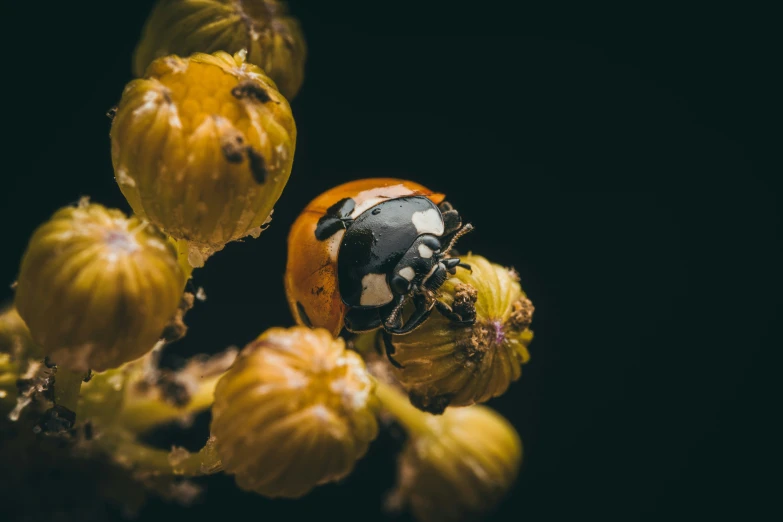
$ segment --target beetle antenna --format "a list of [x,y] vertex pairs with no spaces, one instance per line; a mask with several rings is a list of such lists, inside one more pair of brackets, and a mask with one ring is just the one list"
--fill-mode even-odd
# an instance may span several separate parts
[[452,249],[456,243],[458,239],[470,232],[475,228],[469,223],[463,226],[459,231],[455,233],[445,250],[442,253],[443,256],[447,255]]

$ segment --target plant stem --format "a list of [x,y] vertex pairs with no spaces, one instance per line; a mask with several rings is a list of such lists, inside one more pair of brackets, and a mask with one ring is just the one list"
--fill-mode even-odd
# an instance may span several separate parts
[[351,339],[353,345],[353,349],[357,352],[364,358],[369,354],[376,353],[378,349],[379,334],[376,330],[372,332],[357,334]]
[[54,381],[54,403],[65,408],[76,414],[80,394],[81,386],[85,375],[81,372],[74,372],[58,366]]
[[131,468],[135,471],[152,473],[156,475],[172,475],[193,477],[212,474],[222,470],[222,466],[215,447],[215,439],[210,437],[203,448],[195,453],[191,453],[181,448],[174,448],[170,451],[161,450],[139,442],[127,433],[115,432],[103,433],[96,441],[120,463]]
[[137,433],[142,433],[159,425],[200,412],[211,407],[214,400],[214,389],[222,374],[218,374],[207,378],[200,382],[196,391],[192,394],[188,403],[181,407],[177,407],[166,402],[158,397],[145,397],[133,399],[131,395],[127,395],[127,400],[121,412],[117,422],[127,429]]
[[377,379],[376,382],[375,395],[380,401],[384,409],[394,417],[412,435],[424,435],[431,434],[432,430],[429,421],[430,415],[414,407],[406,396],[395,388]]

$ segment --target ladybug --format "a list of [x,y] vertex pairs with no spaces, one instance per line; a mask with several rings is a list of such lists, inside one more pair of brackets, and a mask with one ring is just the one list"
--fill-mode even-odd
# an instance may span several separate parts
[[[320,195],[308,205],[292,226],[288,240],[288,256],[285,281],[286,292],[292,312],[299,323],[312,327],[324,327],[337,336],[342,328],[357,333],[383,328],[387,333],[399,335],[411,332],[426,320],[434,308],[453,321],[470,324],[473,318],[466,320],[435,298],[437,290],[457,268],[470,269],[468,265],[449,255],[457,239],[472,229],[470,224],[463,225],[459,214],[444,200],[445,196],[410,181],[388,178],[356,180],[336,187]],[[401,313],[408,301],[414,303],[411,315]]]

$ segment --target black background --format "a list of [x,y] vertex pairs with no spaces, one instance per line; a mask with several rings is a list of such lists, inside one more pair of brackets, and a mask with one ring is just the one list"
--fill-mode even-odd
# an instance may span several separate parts
[[[310,50],[304,88],[292,104],[299,131],[294,173],[276,208],[273,226],[257,240],[229,245],[194,276],[209,298],[190,313],[191,336],[170,348],[167,359],[246,343],[269,326],[291,324],[282,286],[288,227],[311,198],[336,184],[356,178],[391,175],[413,179],[442,192],[477,228],[460,246],[517,269],[536,308],[531,361],[508,393],[491,403],[514,423],[524,440],[526,454],[519,481],[493,520],[568,520],[590,516],[621,520],[668,520],[762,516],[772,505],[771,430],[781,408],[770,406],[774,380],[770,354],[781,345],[772,327],[778,311],[780,207],[774,183],[780,174],[763,155],[776,139],[768,95],[779,63],[765,13],[692,4],[677,5],[526,8],[510,3],[324,1],[290,2],[304,29]],[[131,54],[152,1],[94,3],[50,2],[34,7],[23,1],[4,9],[2,95],[3,105],[0,279],[11,285],[29,234],[56,209],[85,195],[110,206],[128,208],[112,177],[106,113],[131,77]],[[271,501],[239,491],[228,476],[199,481],[208,488],[199,506],[189,510],[154,500],[141,512],[142,520],[215,520],[219,517],[285,521],[338,515],[343,520],[379,520],[383,494],[391,485],[398,438],[384,433],[344,484],[323,487],[299,501]],[[0,300],[13,297],[5,285]]]

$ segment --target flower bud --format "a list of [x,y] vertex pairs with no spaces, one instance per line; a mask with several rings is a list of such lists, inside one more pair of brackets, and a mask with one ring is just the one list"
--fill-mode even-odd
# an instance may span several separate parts
[[270,497],[300,497],[318,485],[338,480],[350,474],[357,459],[364,455],[369,444],[377,436],[376,401],[372,392],[374,384],[362,360],[356,353],[346,350],[342,338],[334,339],[328,331],[297,326],[289,329],[272,328],[246,347],[231,368],[217,384],[213,409],[212,434],[217,438],[217,449],[226,472],[234,474],[239,487]]
[[429,416],[427,423],[429,430],[413,433],[399,458],[398,485],[390,500],[391,505],[409,506],[416,518],[422,522],[456,522],[476,519],[490,511],[499,503],[510,488],[517,476],[522,456],[522,443],[513,427],[500,415],[485,406],[472,406],[465,408],[450,408],[442,416]]
[[43,357],[43,353],[40,347],[33,341],[27,326],[19,315],[15,307],[10,306],[0,310],[0,353],[9,354],[13,360],[18,360],[26,358],[36,358]]
[[63,208],[36,230],[30,241],[21,263],[15,302],[17,310],[28,326],[33,340],[42,346],[54,363],[74,371],[84,372],[90,369],[103,371],[139,357],[152,348],[166,325],[177,310],[184,282],[175,249],[165,236],[153,226],[134,217],[129,219],[122,212],[84,201],[77,207]]
[[249,235],[257,236],[268,222],[274,205],[280,196],[291,172],[296,138],[295,124],[287,101],[276,89],[273,82],[257,67],[245,62],[244,53],[233,55],[219,52],[212,55],[196,53],[189,58],[170,56],[156,60],[147,69],[145,78],[132,81],[126,86],[112,124],[111,134],[113,163],[118,184],[136,214],[149,220],[175,239],[188,241],[191,245],[191,265],[200,266],[206,257],[229,242]]
[[16,385],[20,371],[19,364],[10,354],[0,351],[0,415],[6,414],[6,409],[9,409],[16,399],[17,386]]
[[221,50],[232,53],[247,49],[249,62],[262,68],[277,84],[281,93],[291,100],[296,95],[303,81],[306,55],[306,45],[298,21],[289,15],[285,3],[277,0],[160,0],[154,8],[147,21],[134,57],[134,71],[137,76],[142,76],[146,67],[156,58],[172,54],[186,56],[196,52],[208,53]]
[[420,409],[440,414],[447,406],[464,406],[483,402],[504,393],[512,382],[521,376],[521,365],[529,360],[528,346],[533,335],[529,328],[534,308],[522,290],[515,272],[475,255],[461,256],[462,261],[472,266],[472,271],[460,270],[443,284],[439,299],[464,318],[475,317],[475,323],[468,326],[458,324],[434,312],[424,325],[409,334],[387,338],[393,349],[392,357],[399,367],[395,368],[395,376],[410,394],[411,401]]

